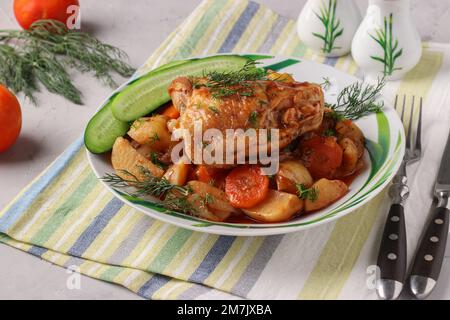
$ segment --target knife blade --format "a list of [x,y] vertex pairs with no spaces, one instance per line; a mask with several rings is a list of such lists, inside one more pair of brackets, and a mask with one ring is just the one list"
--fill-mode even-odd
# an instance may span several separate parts
[[449,135],[438,173],[434,190],[434,194],[437,200],[437,203],[419,244],[414,260],[410,278],[410,289],[414,296],[419,299],[424,299],[432,292],[435,287],[439,277],[445,252],[449,225],[450,205],[449,201],[450,191],[450,135]]

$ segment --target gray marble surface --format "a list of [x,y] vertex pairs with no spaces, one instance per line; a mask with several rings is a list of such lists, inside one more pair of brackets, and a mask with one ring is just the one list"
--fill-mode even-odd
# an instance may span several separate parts
[[[49,94],[44,91],[38,95],[39,108],[22,101],[23,117],[23,128],[20,138],[14,147],[0,156],[0,208],[4,206],[28,183],[74,140],[80,135],[87,121],[92,115],[96,107],[112,90],[102,86],[89,76],[75,75],[74,78],[84,95],[85,106],[72,105],[60,97]],[[139,66],[146,58],[187,15],[199,4],[201,0],[136,0],[130,1],[80,0],[82,8],[82,28],[103,40],[123,49],[129,54],[132,65]],[[125,289],[82,276],[81,290],[69,290],[66,285],[68,273],[63,269],[6,246],[0,244],[0,299],[137,299],[137,296]],[[450,42],[450,0],[412,0],[413,15],[424,41]],[[256,0],[280,13],[295,19],[306,0]],[[17,27],[12,11],[13,0],[1,0],[0,5],[0,29]],[[363,11],[368,1],[357,0]]]

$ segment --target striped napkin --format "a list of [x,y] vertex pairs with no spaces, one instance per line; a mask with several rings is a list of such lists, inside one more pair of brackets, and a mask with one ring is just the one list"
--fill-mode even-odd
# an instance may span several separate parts
[[[78,271],[91,277],[119,284],[146,298],[159,299],[235,299],[240,298],[265,299],[374,299],[372,266],[375,260],[388,203],[386,196],[382,194],[363,208],[337,221],[302,232],[286,235],[263,237],[234,237],[203,234],[179,228],[150,218],[124,204],[109,193],[93,174],[86,158],[86,151],[80,138],[12,201],[0,214],[0,241],[58,265]],[[294,22],[256,3],[239,0],[206,0],[181,24],[155,52],[137,73],[143,73],[171,60],[220,52],[259,52],[297,56],[332,65],[351,74],[358,74],[358,69],[350,56],[334,59],[326,59],[316,56],[301,43],[296,35]],[[426,98],[424,153],[423,161],[411,171],[411,198],[406,209],[408,222],[410,258],[420,232],[431,200],[426,190],[430,189],[439,163],[450,120],[449,81],[450,45],[425,44],[422,62],[402,81],[389,84],[385,94],[392,100],[395,93],[420,95]],[[450,269],[446,261],[444,268]]]

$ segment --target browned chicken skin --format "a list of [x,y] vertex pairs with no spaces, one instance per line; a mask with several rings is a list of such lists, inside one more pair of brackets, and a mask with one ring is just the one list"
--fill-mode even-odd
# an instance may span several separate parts
[[324,96],[321,87],[315,84],[294,82],[290,83],[275,81],[257,81],[247,82],[244,86],[229,88],[237,91],[237,93],[219,97],[206,86],[198,85],[204,83],[206,79],[200,78],[192,79],[185,77],[179,77],[173,81],[169,89],[169,93],[175,106],[180,112],[180,117],[175,127],[189,130],[192,135],[194,131],[194,122],[201,119],[203,131],[212,128],[220,130],[225,136],[225,129],[279,129],[279,147],[284,148],[300,135],[318,128],[322,122],[324,110]]

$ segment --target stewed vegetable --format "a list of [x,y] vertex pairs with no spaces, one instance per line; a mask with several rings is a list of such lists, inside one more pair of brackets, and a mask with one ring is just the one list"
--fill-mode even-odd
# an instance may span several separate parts
[[251,208],[260,203],[266,198],[269,191],[269,178],[261,172],[260,166],[239,166],[231,171],[226,178],[225,191],[231,204],[237,208]]

